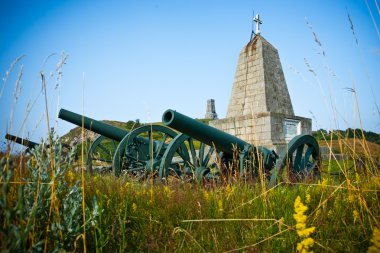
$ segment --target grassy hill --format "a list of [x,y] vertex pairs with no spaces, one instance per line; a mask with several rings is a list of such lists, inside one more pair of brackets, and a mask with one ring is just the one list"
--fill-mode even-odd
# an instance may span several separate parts
[[318,141],[320,147],[331,147],[333,153],[340,154],[355,154],[361,156],[369,156],[377,158],[380,158],[380,146],[379,144],[368,141],[364,141],[352,138],[348,138],[350,139],[329,140],[325,141],[325,140],[321,141],[323,140]]
[[[102,120],[101,122],[129,131],[138,127],[141,126],[141,123],[133,121],[124,122],[108,120]],[[82,131],[81,127],[76,127],[72,129],[66,134],[61,137],[61,140],[65,143],[69,144],[76,140],[77,140],[81,139]],[[95,135],[92,131],[86,130],[84,132],[85,139],[89,139],[91,140],[93,139]]]

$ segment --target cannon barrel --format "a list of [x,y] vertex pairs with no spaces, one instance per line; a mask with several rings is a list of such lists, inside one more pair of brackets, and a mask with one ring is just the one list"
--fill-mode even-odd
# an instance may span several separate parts
[[17,143],[27,147],[29,148],[33,148],[38,145],[39,145],[39,144],[32,141],[15,136],[10,134],[6,134],[5,137],[7,139],[11,141],[13,141]]
[[91,118],[74,113],[64,109],[61,109],[58,116],[59,118],[72,123],[80,127],[82,126],[82,122],[84,128],[109,138],[113,140],[120,141],[129,133],[128,131],[115,127],[109,124],[98,121]]
[[251,146],[250,144],[234,136],[215,128],[193,119],[180,113],[170,109],[164,112],[162,119],[163,124],[179,131],[191,137],[211,146],[215,146],[219,150],[224,152],[225,154],[232,155],[233,151],[233,144],[240,150],[244,150],[247,146],[247,145]]

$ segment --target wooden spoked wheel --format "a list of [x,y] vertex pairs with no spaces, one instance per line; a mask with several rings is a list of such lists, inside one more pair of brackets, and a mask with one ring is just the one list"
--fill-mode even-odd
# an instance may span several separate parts
[[112,170],[112,162],[115,151],[118,145],[118,142],[110,139],[104,136],[100,135],[93,141],[89,149],[87,154],[86,167],[90,172],[90,173],[94,173],[95,171],[100,172],[106,172]]
[[214,152],[214,148],[200,142],[198,142],[192,138],[184,134],[180,134],[176,137],[175,137],[168,147],[162,158],[159,170],[159,180],[166,180],[172,176],[183,179],[183,180],[200,179],[210,173],[212,165],[211,159]]
[[122,173],[132,177],[144,178],[149,174],[158,172],[160,161],[168,145],[177,134],[175,131],[167,127],[159,125],[147,125],[135,129],[125,136],[117,148],[113,160],[113,169],[117,177]]
[[[282,152],[279,160],[277,164],[277,170],[274,176],[281,180],[289,182],[296,182],[304,180],[308,178],[312,178],[319,175],[320,159],[319,150],[319,146],[315,138],[310,135],[300,135],[293,138]],[[272,174],[271,184],[273,182],[274,178]]]

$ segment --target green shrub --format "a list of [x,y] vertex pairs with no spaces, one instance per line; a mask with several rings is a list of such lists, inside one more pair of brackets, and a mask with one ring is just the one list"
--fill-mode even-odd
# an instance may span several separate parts
[[[75,249],[75,243],[84,231],[82,201],[83,197],[79,179],[72,182],[72,164],[76,150],[72,150],[68,155],[63,155],[60,140],[51,133],[52,145],[48,145],[44,142],[32,150],[23,176],[19,171],[19,167],[14,163],[9,155],[2,158],[0,174],[1,181],[0,212],[1,223],[0,232],[0,250],[5,251],[19,252],[28,251],[57,251],[61,249],[70,250]],[[95,223],[98,212],[96,202],[94,202],[94,207],[91,213],[89,208],[85,207],[86,219],[86,228]]]

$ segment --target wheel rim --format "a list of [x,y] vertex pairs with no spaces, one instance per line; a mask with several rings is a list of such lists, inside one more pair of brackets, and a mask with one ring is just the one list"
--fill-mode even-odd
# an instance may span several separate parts
[[90,173],[94,173],[95,172],[95,168],[100,166],[104,168],[104,170],[110,170],[112,167],[112,162],[115,151],[118,145],[118,141],[112,140],[104,136],[100,135],[93,141],[88,151],[87,155],[86,166]]
[[194,139],[184,134],[178,134],[169,145],[166,150],[162,158],[159,170],[159,177],[160,181],[166,179],[170,176],[172,176],[186,180],[190,180],[194,178],[200,179],[208,173],[210,172],[210,161],[212,156],[214,152],[214,148],[207,145],[203,143],[200,143],[198,151],[196,150],[197,146],[195,144]]
[[[309,176],[314,176],[318,175],[318,170],[320,162],[319,150],[319,146],[315,138],[310,135],[301,135],[293,138],[289,143],[287,147],[283,151],[277,164],[276,177],[280,177],[280,179],[288,181],[299,181],[304,179]],[[284,178],[284,170],[287,170],[287,174]]]
[[135,176],[139,178],[145,178],[149,172],[155,172],[158,170],[159,164],[168,144],[178,133],[167,127],[159,125],[147,125],[135,129],[125,136],[118,146],[113,159],[113,169],[117,177],[123,172],[127,174]]

